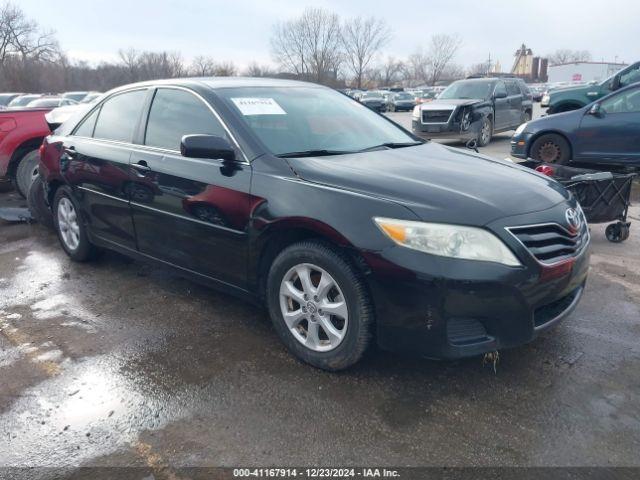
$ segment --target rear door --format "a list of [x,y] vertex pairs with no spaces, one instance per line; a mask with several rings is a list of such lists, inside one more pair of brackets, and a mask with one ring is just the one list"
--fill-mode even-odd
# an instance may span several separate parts
[[628,163],[640,166],[640,84],[638,86],[615,94],[605,99],[600,102],[600,113],[596,115],[588,113],[583,116],[574,146],[576,159],[620,163]]
[[88,222],[90,234],[108,242],[132,249],[136,246],[132,220],[129,208],[129,158],[131,154],[132,141],[141,118],[148,89],[138,89],[113,95],[100,105],[94,108],[76,128],[70,136],[65,137],[60,161],[62,174],[66,180],[72,187]]
[[233,139],[219,117],[204,99],[193,92],[182,88],[163,87],[156,90],[148,115],[141,144],[131,156],[132,183],[141,188],[131,191],[132,211],[140,252],[182,268],[241,287],[246,281],[246,268],[248,241],[248,225],[251,207],[250,194],[251,167],[240,151],[236,151],[237,161],[231,162],[218,159],[200,159],[183,157],[180,153],[181,137],[191,134],[207,134],[225,137],[233,144]]
[[505,84],[507,91],[510,116],[509,127],[518,127],[522,122],[523,95],[518,84],[517,84],[515,80],[506,80]]
[[[506,128],[510,125],[511,117],[511,113],[505,85],[503,81],[497,81],[494,91],[494,104],[495,112],[494,127],[497,131]],[[504,93],[505,97],[503,98],[495,98],[496,93]]]

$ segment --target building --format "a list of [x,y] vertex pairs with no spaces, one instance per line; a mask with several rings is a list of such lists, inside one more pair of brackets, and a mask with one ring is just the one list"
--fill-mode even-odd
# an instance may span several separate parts
[[590,81],[600,82],[611,76],[628,65],[627,64],[610,62],[575,62],[556,65],[552,65],[548,67],[548,81],[553,83],[558,82],[592,82]]
[[547,80],[547,59],[538,56],[534,56],[531,48],[529,48],[523,43],[519,49],[514,54],[515,59],[510,73],[526,80],[536,82],[542,81],[543,82]]

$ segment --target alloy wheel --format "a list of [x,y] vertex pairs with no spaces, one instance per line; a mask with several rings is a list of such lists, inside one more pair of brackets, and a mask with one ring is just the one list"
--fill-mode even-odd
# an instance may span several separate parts
[[553,163],[557,161],[561,156],[561,151],[560,146],[553,142],[547,142],[542,144],[538,150],[538,158],[544,162],[549,163]]
[[321,268],[312,264],[305,263],[294,266],[285,274],[281,282],[279,298],[282,316],[289,330],[296,340],[311,350],[319,352],[328,352],[339,346],[345,337],[348,327],[349,315],[346,300],[339,285],[331,275]]
[[75,250],[78,248],[80,241],[80,229],[76,210],[72,202],[68,198],[62,197],[58,203],[57,214],[58,226],[62,240],[70,250]]

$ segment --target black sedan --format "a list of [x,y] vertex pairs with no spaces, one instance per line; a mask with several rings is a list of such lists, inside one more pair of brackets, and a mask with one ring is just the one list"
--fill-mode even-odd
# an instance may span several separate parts
[[544,117],[525,123],[518,128],[511,141],[511,155],[518,158],[531,158],[549,163],[567,164],[572,161],[586,163],[622,165],[640,167],[640,84],[635,84],[617,91],[595,102],[580,109]]
[[558,182],[514,164],[420,140],[391,121],[332,89],[306,83],[280,80],[219,78],[146,82],[117,88],[61,127],[43,143],[40,170],[62,248],[74,261],[90,261],[100,249],[112,249],[141,260],[158,262],[196,280],[267,305],[276,332],[294,355],[315,366],[330,370],[344,369],[358,361],[374,341],[384,348],[442,358],[470,356],[523,344],[570,314],[582,296],[589,264],[589,234],[578,204]]

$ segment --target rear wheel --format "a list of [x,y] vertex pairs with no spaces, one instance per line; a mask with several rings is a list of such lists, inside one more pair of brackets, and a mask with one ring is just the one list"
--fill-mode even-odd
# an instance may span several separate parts
[[82,220],[79,206],[73,197],[71,191],[68,187],[64,186],[58,189],[54,197],[53,206],[53,214],[55,229],[58,235],[61,245],[70,258],[76,261],[83,262],[94,258],[98,251],[96,247],[90,243],[87,235],[86,226]]
[[562,136],[555,134],[545,134],[535,140],[532,145],[530,152],[530,157],[534,159],[547,163],[568,164],[570,157],[570,145]]
[[55,229],[54,225],[53,216],[50,209],[48,207],[45,202],[45,196],[44,183],[41,177],[39,175],[32,183],[29,189],[27,199],[28,207],[33,219],[38,223],[50,229]]
[[332,371],[344,369],[354,364],[361,359],[371,341],[373,325],[373,310],[365,284],[359,273],[346,257],[332,247],[322,242],[310,241],[290,246],[278,255],[270,269],[267,284],[267,297],[270,315],[275,328],[282,341],[293,354],[301,360],[319,368]]
[[16,189],[20,195],[26,198],[28,194],[30,185],[38,175],[39,151],[36,149],[28,153],[20,159],[16,172],[15,179]]
[[529,122],[532,118],[532,114],[530,110],[529,112],[528,110],[522,113],[521,124]]

